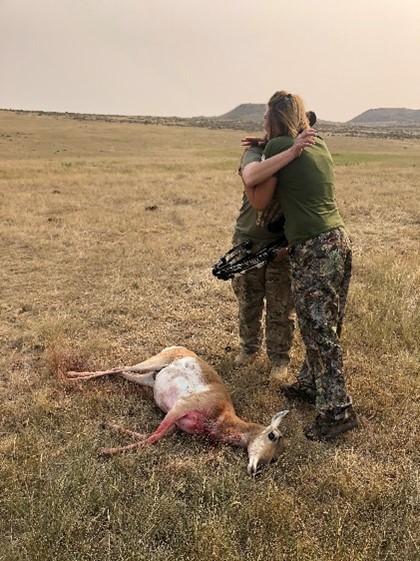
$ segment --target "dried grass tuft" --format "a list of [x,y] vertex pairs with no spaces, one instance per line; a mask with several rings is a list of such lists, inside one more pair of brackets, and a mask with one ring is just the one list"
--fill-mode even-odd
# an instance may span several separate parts
[[[214,559],[279,561],[372,561],[419,558],[418,476],[419,358],[418,173],[420,146],[417,140],[366,139],[332,136],[326,138],[336,161],[337,198],[354,244],[354,272],[343,338],[347,382],[362,421],[362,428],[331,444],[311,443],[303,437],[303,428],[315,415],[310,406],[291,406],[268,380],[269,365],[264,354],[252,367],[240,369],[232,367],[237,345],[235,300],[229,285],[211,277],[212,263],[228,249],[241,194],[236,168],[241,132],[98,122],[0,112],[0,127],[12,138],[5,144],[0,165],[0,236],[2,241],[0,351],[0,545],[0,560],[100,560],[209,561]],[[147,388],[138,388],[119,378],[69,384],[64,375],[66,370],[100,369],[137,362],[172,344],[186,345],[212,363],[224,378],[240,416],[266,424],[277,410],[291,408],[283,426],[288,449],[279,461],[256,478],[246,476],[246,454],[243,450],[217,445],[181,433],[133,453],[105,460],[96,453],[102,447],[126,444],[129,437],[100,430],[101,421],[114,422],[149,435],[163,419]],[[298,333],[291,368],[297,372],[304,353]]]

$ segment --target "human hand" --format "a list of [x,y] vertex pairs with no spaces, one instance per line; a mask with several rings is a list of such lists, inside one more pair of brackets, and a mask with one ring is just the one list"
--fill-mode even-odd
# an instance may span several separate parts
[[295,140],[293,145],[290,149],[295,157],[300,156],[304,148],[312,146],[315,142],[315,137],[316,139],[317,134],[316,130],[312,128],[308,128],[298,135]]
[[246,148],[255,147],[264,147],[266,143],[266,140],[261,138],[255,137],[246,137],[243,139],[241,139],[241,145]]

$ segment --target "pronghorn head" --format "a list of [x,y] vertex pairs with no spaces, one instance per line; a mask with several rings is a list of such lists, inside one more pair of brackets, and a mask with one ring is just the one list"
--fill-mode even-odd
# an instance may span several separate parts
[[278,428],[283,418],[288,414],[289,410],[283,410],[274,415],[269,426],[265,428],[254,437],[250,442],[248,446],[248,451],[249,461],[247,470],[249,475],[255,475],[262,466],[277,460],[284,449],[284,444],[282,435]]

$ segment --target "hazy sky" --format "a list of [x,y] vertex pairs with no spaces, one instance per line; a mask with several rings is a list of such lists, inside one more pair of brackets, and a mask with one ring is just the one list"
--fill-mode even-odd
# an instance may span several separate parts
[[321,119],[346,121],[368,109],[380,107],[401,107],[420,109],[420,0],[10,0],[0,0],[0,108],[136,115],[185,116],[220,115],[243,103],[265,103],[274,91],[284,89],[300,94]]

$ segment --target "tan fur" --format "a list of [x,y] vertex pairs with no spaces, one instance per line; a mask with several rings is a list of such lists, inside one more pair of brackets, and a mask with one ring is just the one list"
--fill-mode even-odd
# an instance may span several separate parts
[[155,400],[158,406],[167,414],[154,433],[147,437],[114,424],[107,424],[109,428],[137,438],[136,442],[123,447],[102,449],[102,453],[108,455],[133,449],[158,440],[178,427],[189,433],[205,435],[211,439],[247,448],[249,457],[248,472],[255,475],[261,465],[269,463],[277,458],[284,448],[282,436],[277,427],[287,411],[277,413],[267,427],[259,424],[244,421],[236,415],[231,399],[221,378],[212,366],[184,347],[169,347],[153,357],[132,366],[94,372],[80,372],[68,371],[67,376],[73,380],[88,380],[108,375],[118,375],[132,382],[153,387]]

